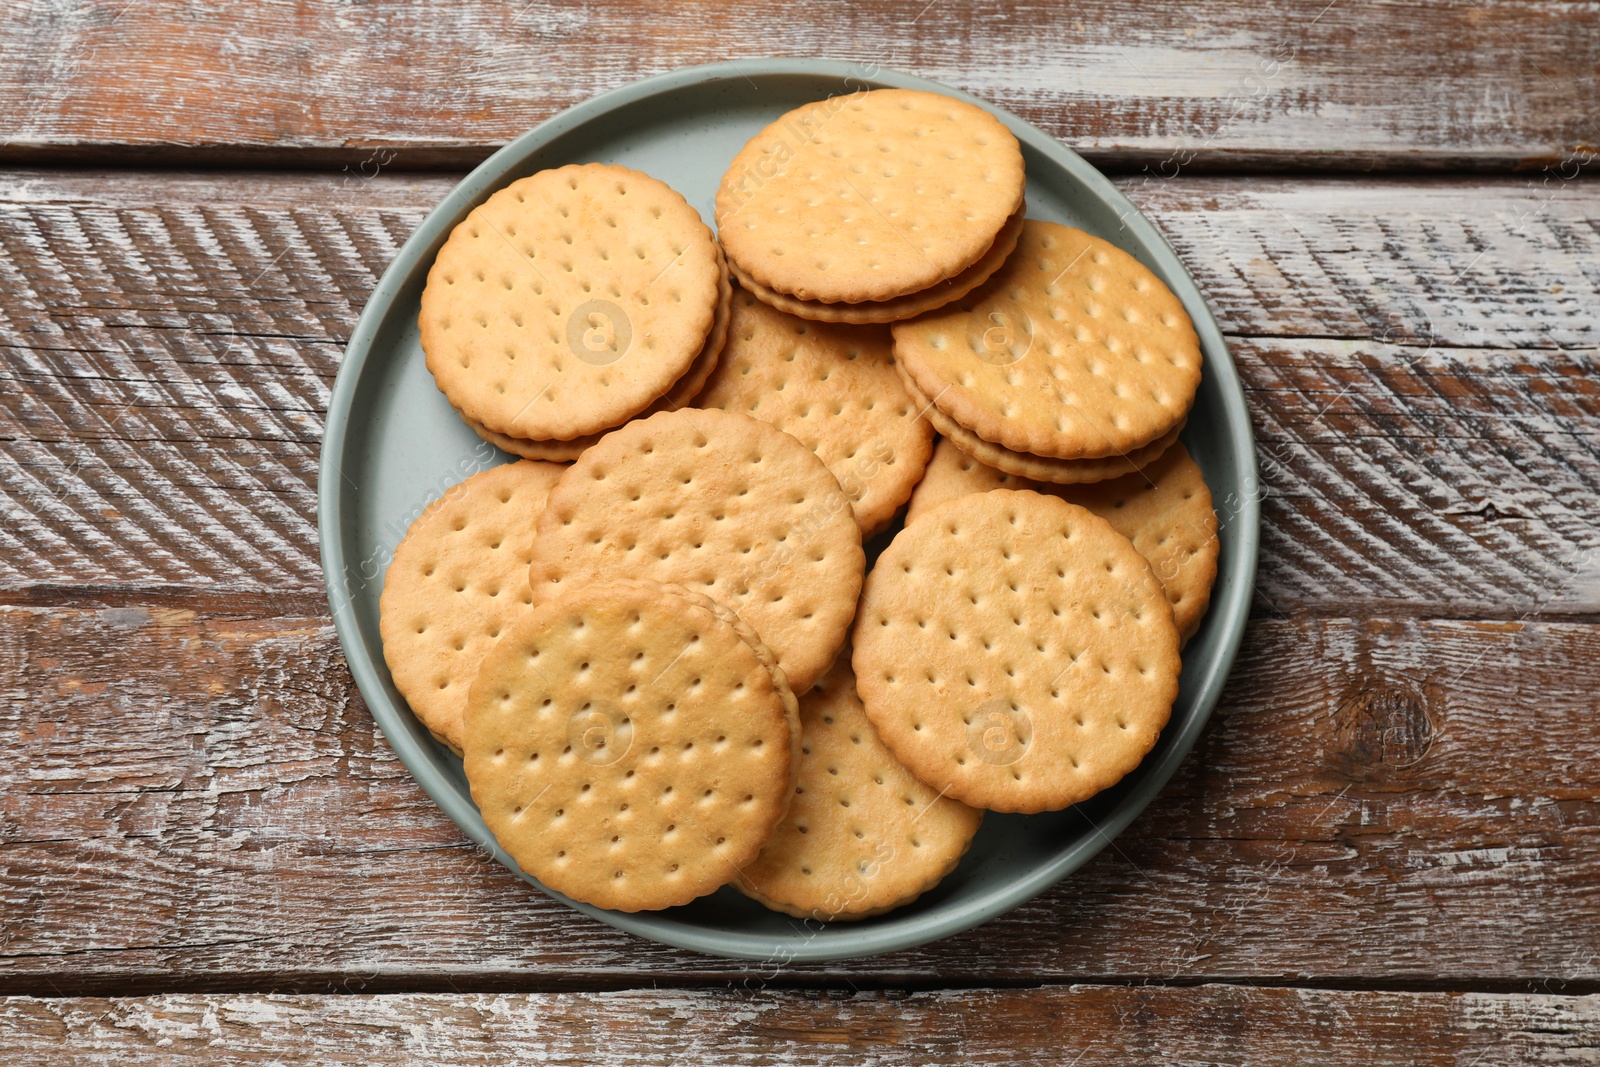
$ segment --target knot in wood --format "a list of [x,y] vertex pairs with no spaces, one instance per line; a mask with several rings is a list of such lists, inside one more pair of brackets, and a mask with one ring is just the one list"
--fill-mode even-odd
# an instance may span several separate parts
[[1435,687],[1418,685],[1404,678],[1361,681],[1347,691],[1336,714],[1339,767],[1354,780],[1387,777],[1390,772],[1413,769],[1428,756],[1438,735],[1436,707],[1439,702]]

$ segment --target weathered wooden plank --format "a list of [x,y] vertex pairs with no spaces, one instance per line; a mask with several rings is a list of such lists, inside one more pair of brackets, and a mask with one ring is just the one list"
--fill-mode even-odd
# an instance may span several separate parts
[[1119,180],[1121,188],[1171,239],[1229,333],[1254,337],[1355,339],[1425,348],[1595,349],[1600,343],[1600,328],[1588,312],[1600,297],[1600,264],[1593,253],[1600,224],[1600,192],[1592,182],[1535,174],[1504,182],[1253,179],[1161,180],[1144,174]]
[[[1491,616],[1600,611],[1600,540],[1592,505],[1600,486],[1600,387],[1593,374],[1600,329],[1587,311],[1600,303],[1600,191],[1591,183],[1300,182],[1245,179],[1144,183],[1125,183],[1179,247],[1233,338],[1261,442],[1266,530],[1258,607],[1262,612],[1350,611]],[[383,266],[450,179],[401,176],[105,175],[33,171],[0,181],[0,579],[13,600],[92,584],[156,583],[314,597],[319,589],[313,495],[322,418],[342,344]]]
[[224,10],[172,2],[121,4],[56,1],[7,7],[0,19],[0,113],[9,116],[0,153],[14,160],[138,158],[167,161],[354,160],[397,153],[407,163],[462,165],[572,103],[645,75],[712,60],[822,54],[855,62],[864,73],[884,64],[914,71],[984,95],[1103,162],[1150,165],[1160,172],[1198,166],[1501,166],[1551,162],[1600,143],[1589,102],[1600,92],[1600,17],[1592,6],[1547,0],[1496,0],[1479,5],[1231,4],[1218,0],[1166,5],[1094,0],[1069,6],[1030,0],[999,11],[979,4],[907,0],[865,6],[834,0],[797,6],[769,1],[684,8],[635,0],[571,6],[551,0],[507,0],[464,7],[420,0],[377,8],[321,2]]
[[[476,850],[417,787],[373,727],[324,620],[122,607],[106,609],[0,608],[0,991],[29,994],[164,991],[547,989],[749,977],[771,970],[666,950],[626,936],[549,901]],[[1468,983],[1600,982],[1600,787],[1597,783],[1600,625],[1265,619],[1253,625],[1226,697],[1195,753],[1153,806],[1107,851],[1056,890],[973,933],[873,961],[785,969],[782,982],[829,980],[860,985],[1120,979]]]
[[0,1058],[75,1067],[114,1062],[132,1067],[190,1064],[467,1064],[533,1062],[549,1064],[862,1065],[1072,1064],[1078,1066],[1225,1064],[1423,1065],[1588,1063],[1600,1056],[1600,998],[1526,994],[1347,992],[1210,985],[1192,988],[1077,985],[1032,989],[827,994],[745,989],[705,992],[676,990],[557,994],[320,996],[176,995],[119,999],[6,999],[0,1002]]

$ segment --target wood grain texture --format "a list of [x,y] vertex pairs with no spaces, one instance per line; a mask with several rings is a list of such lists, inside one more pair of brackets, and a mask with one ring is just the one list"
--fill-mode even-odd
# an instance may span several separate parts
[[466,6],[418,1],[399,5],[346,5],[327,0],[224,9],[166,1],[137,3],[41,0],[7,6],[0,18],[1,159],[352,162],[378,150],[413,165],[464,165],[566,106],[642,76],[714,60],[817,55],[909,70],[967,89],[1007,107],[1100,162],[1173,170],[1210,166],[1334,168],[1504,166],[1552,164],[1600,144],[1591,103],[1600,91],[1600,14],[1593,5],[1544,0],[1505,0],[1453,6],[1356,3],[1238,5],[1216,0],[1169,5],[1097,0],[1065,6],[1045,0],[991,6],[906,0],[866,5],[840,1],[681,6],[646,0],[610,0],[574,6],[554,0],[510,0]]
[[1317,620],[1256,622],[1216,717],[1172,783],[1112,847],[1052,892],[969,934],[874,960],[802,967],[731,963],[646,944],[553,903],[476,850],[417,786],[376,731],[323,620],[121,607],[113,609],[0,608],[0,992],[43,994],[192,991],[521,991],[721,980],[908,986],[1074,980],[1365,982],[1510,991],[1538,981],[1600,991],[1600,784],[1594,779],[1600,628],[1591,624]]
[[228,1063],[413,1064],[458,1065],[521,1062],[549,1064],[862,1065],[1072,1064],[1076,1067],[1120,1067],[1131,1062],[1279,1067],[1284,1064],[1440,1066],[1590,1063],[1600,1052],[1600,997],[1317,991],[1209,986],[1178,988],[1077,985],[1042,989],[834,994],[731,990],[717,992],[647,991],[553,995],[219,996],[178,995],[121,999],[0,1000],[0,1057],[18,1063],[47,1062],[67,1067],[112,1062],[133,1067]]
[[[1600,325],[1600,189],[1592,183],[1206,180],[1132,180],[1123,183],[1176,245],[1215,307],[1245,379],[1260,450],[1265,531],[1257,610],[1271,615],[1319,611],[1493,617],[1600,612],[1600,538],[1592,504],[1600,488]],[[314,611],[320,594],[314,495],[322,417],[342,347],[383,266],[452,179],[353,172],[338,176],[17,172],[0,181],[0,595],[24,603],[74,590],[174,598],[184,589],[291,599],[276,611]]]

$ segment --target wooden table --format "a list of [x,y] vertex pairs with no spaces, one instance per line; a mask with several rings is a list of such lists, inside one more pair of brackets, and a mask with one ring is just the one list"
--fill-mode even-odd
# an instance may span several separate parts
[[[560,1063],[1577,1063],[1600,1059],[1600,254],[1600,13],[1593,4],[1523,0],[1419,9],[1360,0],[1282,4],[926,0],[675,5],[651,3],[260,3],[228,12],[154,0],[54,0],[0,11],[0,992],[0,1062],[478,1063],[537,1059]],[[1246,384],[1260,450],[1265,521],[1255,615],[1223,704],[1182,772],[1112,848],[1052,892],[975,932],[888,957],[819,966],[746,966],[640,942],[550,902],[471,846],[398,764],[352,685],[329,620],[316,549],[317,448],[330,387],[354,319],[402,240],[467,167],[516,133],[604,88],[689,63],[773,53],[824,55],[926,73],[1011,108],[1108,169],[1178,249],[1217,311]]]

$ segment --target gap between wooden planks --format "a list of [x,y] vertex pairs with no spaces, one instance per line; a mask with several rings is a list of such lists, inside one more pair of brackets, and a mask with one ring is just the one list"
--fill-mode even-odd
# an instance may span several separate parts
[[[355,690],[326,620],[124,607],[97,610],[0,608],[0,914],[0,992],[67,994],[263,990],[549,989],[772,977],[772,967],[713,959],[645,943],[578,914],[540,894],[473,847],[396,761]],[[1553,983],[1600,989],[1600,853],[1593,664],[1600,660],[1600,625],[1325,619],[1255,622],[1216,717],[1177,776],[1115,844],[1056,889],[975,931],[903,953],[861,961],[782,968],[783,981],[889,986],[1089,980],[1225,981],[1481,987]]]
[[[1269,617],[1314,612],[1497,618],[1590,617],[1600,611],[1600,539],[1592,505],[1600,490],[1600,331],[1591,312],[1600,301],[1600,186],[1585,181],[1302,181],[1238,178],[1123,183],[1174,243],[1216,309],[1244,378],[1259,446],[1265,523],[1256,612]],[[313,501],[322,420],[341,348],[379,273],[452,179],[418,175],[335,176],[26,171],[0,179],[0,504],[0,599],[28,602],[78,596],[181,598],[186,587],[219,596],[320,597]]]
[[1169,5],[1122,0],[1029,0],[999,8],[957,0],[787,4],[771,0],[685,7],[639,1],[567,5],[556,0],[509,0],[465,6],[415,1],[374,7],[314,1],[228,10],[166,2],[107,5],[8,5],[0,14],[0,113],[9,117],[0,159],[324,166],[384,162],[461,168],[563,108],[640,77],[713,60],[822,55],[852,62],[861,77],[887,65],[930,76],[1008,107],[1102,165],[1174,168],[1495,168],[1557,164],[1600,147],[1592,101],[1600,94],[1600,16],[1592,6],[1548,0],[1494,0],[1462,5],[1378,5],[1362,2],[1244,5],[1208,0]]

